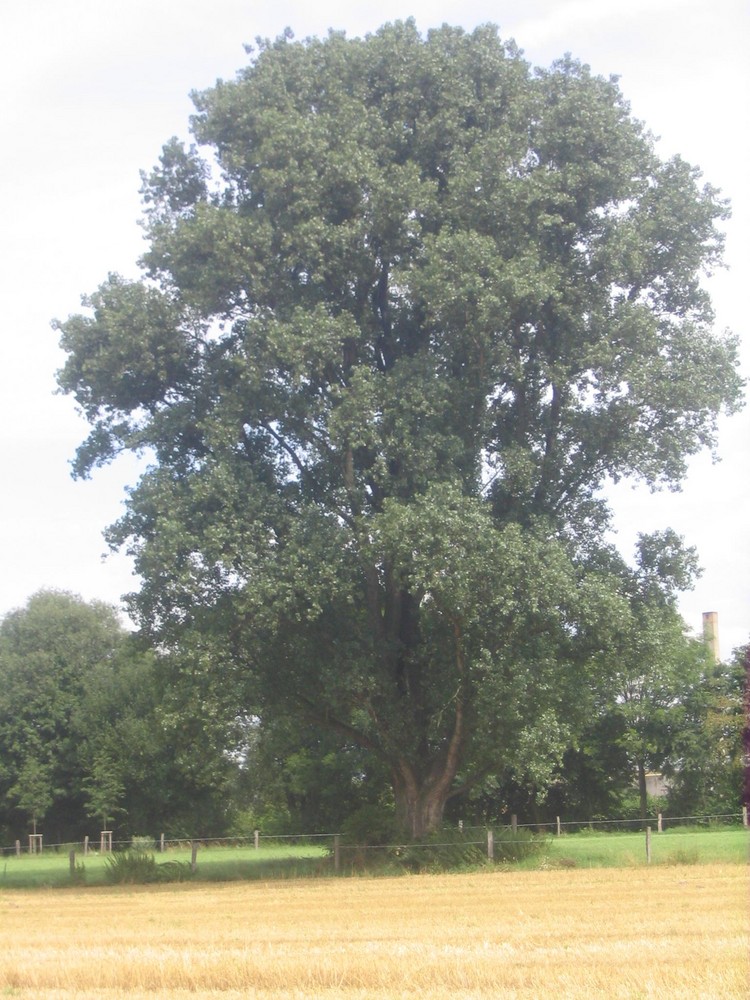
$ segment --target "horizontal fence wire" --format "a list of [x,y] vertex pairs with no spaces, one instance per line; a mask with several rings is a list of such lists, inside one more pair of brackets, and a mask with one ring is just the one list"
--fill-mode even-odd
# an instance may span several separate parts
[[[327,841],[332,846],[336,840],[340,850],[375,851],[406,847],[413,849],[421,847],[432,849],[454,847],[459,843],[465,846],[485,846],[487,833],[491,830],[501,837],[519,829],[544,834],[556,834],[559,827],[561,832],[611,829],[625,827],[624,834],[634,827],[638,833],[648,825],[656,829],[659,822],[658,815],[644,818],[631,818],[549,821],[478,826],[459,825],[456,831],[465,834],[466,840],[443,842],[414,842],[396,841],[386,844],[352,844],[345,835],[339,833],[265,834],[258,830],[247,836],[204,837],[200,836],[175,838],[139,836],[108,841],[113,851],[135,849],[154,851],[188,849],[197,844],[203,847],[219,846],[240,848],[269,846],[277,842],[301,847]],[[30,838],[34,836],[26,834],[13,845],[0,848],[1,855],[34,854],[48,852],[70,852],[95,854],[101,851],[101,836],[89,837],[87,845],[84,840],[48,843],[39,840],[40,835],[36,834],[35,851],[31,851]],[[743,813],[716,814],[687,816],[661,816],[662,830],[675,833],[675,825],[742,825],[747,815]],[[481,833],[482,840],[468,839]]]
[[417,842],[399,841],[386,844],[369,845],[365,844],[348,844],[344,842],[340,844],[340,851],[358,852],[362,851],[409,850],[422,848],[426,849],[449,848],[472,846],[486,847],[486,838],[479,841],[467,840],[444,842]]

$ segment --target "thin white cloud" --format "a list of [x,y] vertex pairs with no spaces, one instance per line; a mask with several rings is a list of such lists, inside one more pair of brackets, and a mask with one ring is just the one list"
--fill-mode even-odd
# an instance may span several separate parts
[[[627,3],[612,3],[605,0],[569,0],[569,2],[548,4],[543,12],[537,16],[519,21],[513,27],[521,46],[543,45],[566,36],[576,35],[584,28],[604,28],[617,26],[620,31],[625,23],[643,23],[654,16],[679,12],[684,17],[692,9],[698,9],[703,5],[697,0],[631,0]],[[644,24],[644,31],[648,30],[647,24]]]

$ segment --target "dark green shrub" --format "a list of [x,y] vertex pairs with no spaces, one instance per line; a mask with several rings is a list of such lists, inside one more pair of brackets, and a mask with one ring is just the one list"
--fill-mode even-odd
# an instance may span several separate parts
[[342,825],[341,831],[345,844],[359,846],[380,846],[392,843],[397,835],[395,821],[392,813],[388,810],[379,805],[366,804],[362,806],[354,812],[349,815]]
[[[490,865],[487,847],[487,833],[486,829],[463,830],[448,826],[419,842],[394,843],[392,821],[385,825],[383,811],[374,807],[365,807],[352,815],[346,825],[346,835],[342,845],[347,852],[343,855],[346,863],[357,869],[426,872],[458,871]],[[526,830],[513,831],[507,829],[494,832],[494,863],[516,862],[541,855],[548,847],[550,838],[537,836]],[[383,849],[367,850],[368,846]]]
[[158,877],[156,871],[157,866],[154,856],[148,853],[135,850],[117,851],[105,859],[105,879],[112,884],[145,884],[157,881]]
[[163,863],[157,864],[156,868],[157,874],[157,881],[162,882],[181,882],[189,880],[193,877],[193,871],[190,862],[185,861],[183,862],[173,860]]
[[550,838],[533,834],[530,830],[518,830],[514,832],[508,828],[494,833],[494,851],[495,861],[516,862],[541,855],[548,847],[550,843]]
[[435,872],[459,870],[488,865],[485,831],[463,832],[452,827],[438,831],[420,843],[412,843],[390,847],[388,851],[388,859],[409,870],[417,872]]
[[270,803],[259,809],[251,808],[236,812],[228,829],[229,836],[240,838],[251,838],[256,828],[265,836],[284,836],[289,834],[293,824],[290,812],[286,806]]
[[147,884],[159,882],[167,882],[184,881],[192,877],[192,868],[189,862],[170,861],[157,865],[154,854],[130,849],[122,852],[117,852],[108,857],[105,862],[105,879],[112,884]]

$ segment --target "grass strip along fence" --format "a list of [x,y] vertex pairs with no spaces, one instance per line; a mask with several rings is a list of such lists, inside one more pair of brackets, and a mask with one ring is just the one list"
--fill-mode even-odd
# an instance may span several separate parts
[[217,882],[271,879],[323,878],[339,875],[393,875],[422,872],[473,871],[496,868],[536,870],[714,863],[743,864],[749,860],[750,832],[744,827],[694,825],[642,831],[599,832],[592,826],[576,833],[540,834],[521,828],[445,830],[427,842],[371,846],[346,843],[338,834],[303,837],[264,837],[257,834],[247,839],[166,842],[163,851],[157,851],[155,842],[144,837],[114,845],[114,851],[81,853],[79,845],[60,845],[41,854],[6,854],[0,872],[0,889],[118,884],[143,884],[190,881]]
[[[251,836],[235,836],[212,838],[167,838],[163,834],[158,838],[135,836],[126,840],[114,841],[111,831],[103,831],[97,839],[87,837],[76,843],[54,843],[44,845],[43,834],[28,834],[28,847],[20,840],[16,840],[14,845],[0,848],[0,857],[14,856],[20,857],[26,853],[40,855],[51,850],[56,852],[73,850],[86,856],[97,851],[102,854],[131,849],[163,853],[175,849],[183,849],[195,842],[207,846],[245,847],[250,844],[257,850],[265,842],[312,845],[316,842],[330,842],[339,834],[277,834],[265,835],[256,829]],[[680,827],[709,829],[741,825],[749,829],[748,806],[743,806],[741,813],[710,814],[699,816],[664,816],[660,813],[648,818],[637,818],[566,820],[557,817],[555,822],[518,823],[515,816],[511,817],[511,822],[500,830],[510,830],[513,835],[524,830],[538,834],[557,835],[577,832],[590,833],[596,830],[610,832],[650,828],[659,832]],[[477,835],[477,831],[486,831],[488,827],[466,827],[459,822],[458,832]],[[426,843],[424,847],[431,847],[433,843]]]

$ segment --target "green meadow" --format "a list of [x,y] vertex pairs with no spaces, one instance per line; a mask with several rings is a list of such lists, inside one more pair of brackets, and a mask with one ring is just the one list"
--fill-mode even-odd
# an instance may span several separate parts
[[[519,862],[496,861],[496,867],[531,870],[578,868],[633,867],[652,865],[744,864],[750,859],[750,831],[740,828],[703,829],[676,828],[650,834],[650,863],[646,853],[646,835],[643,831],[622,833],[583,832],[540,837],[534,851]],[[283,841],[252,846],[199,846],[195,873],[191,872],[191,849],[188,844],[153,855],[156,866],[166,865],[182,880],[216,882],[332,876],[334,872],[331,842],[320,841],[296,844]],[[0,889],[45,888],[103,885],[107,883],[107,867],[112,865],[113,858],[91,850],[86,856],[81,849],[76,850],[72,869],[69,848],[47,849],[42,855],[6,854],[0,863]],[[388,853],[384,850],[365,851],[349,849],[342,843],[340,871],[342,875],[384,871],[394,875],[397,867],[387,863]],[[420,849],[410,846],[410,852],[418,854]],[[476,846],[485,846],[478,836]]]

